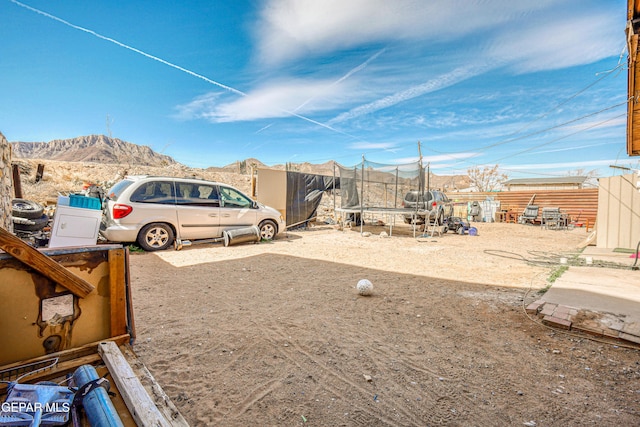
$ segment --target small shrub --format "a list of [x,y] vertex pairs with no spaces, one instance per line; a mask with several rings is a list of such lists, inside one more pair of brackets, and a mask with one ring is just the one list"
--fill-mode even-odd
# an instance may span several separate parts
[[558,267],[551,273],[551,274],[548,280],[549,283],[553,283],[563,274],[568,270],[568,266],[566,265],[562,265]]
[[144,253],[145,251],[141,248],[138,246],[134,244],[131,244],[127,246],[127,247],[130,253]]

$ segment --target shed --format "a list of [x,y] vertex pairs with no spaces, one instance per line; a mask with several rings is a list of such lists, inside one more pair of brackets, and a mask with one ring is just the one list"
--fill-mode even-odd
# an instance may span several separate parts
[[278,210],[285,219],[287,227],[291,227],[302,224],[315,218],[317,209],[325,192],[334,188],[339,188],[339,181],[332,177],[314,174],[270,169],[259,169],[256,191],[257,200]]
[[588,177],[584,176],[567,176],[563,177],[543,178],[529,178],[511,179],[504,182],[503,185],[506,191],[546,190],[565,190],[580,189],[584,188],[584,184]]
[[597,247],[602,248],[617,249],[615,248],[635,249],[640,241],[640,172],[599,179],[598,210]]

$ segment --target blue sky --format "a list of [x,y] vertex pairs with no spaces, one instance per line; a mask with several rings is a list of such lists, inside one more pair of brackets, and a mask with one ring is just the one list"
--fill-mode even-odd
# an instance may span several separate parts
[[437,175],[464,173],[471,167],[498,164],[511,178],[561,176],[577,170],[597,170],[600,177],[620,174],[608,165],[638,167],[638,159],[626,155],[626,58],[625,40],[626,0],[481,0],[377,0],[158,1],[0,0],[0,94],[0,129],[9,141],[47,141],[101,133],[149,147],[193,167],[221,166],[253,156],[269,165],[306,161],[317,164],[333,159],[344,165],[355,165],[364,157],[385,164],[417,160],[419,141],[423,156]]

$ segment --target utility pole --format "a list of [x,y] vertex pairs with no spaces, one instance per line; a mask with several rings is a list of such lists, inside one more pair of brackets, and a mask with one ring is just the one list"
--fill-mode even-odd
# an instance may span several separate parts
[[111,125],[112,121],[108,113],[106,116],[106,127],[107,133],[109,138],[113,138],[112,137]]

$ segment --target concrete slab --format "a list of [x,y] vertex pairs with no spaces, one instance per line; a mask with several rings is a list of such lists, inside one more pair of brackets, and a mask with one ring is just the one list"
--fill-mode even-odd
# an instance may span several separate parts
[[570,267],[552,286],[541,299],[546,302],[574,307],[581,309],[626,315],[640,321],[640,271],[595,267]]
[[[627,253],[619,253],[609,249],[601,249],[594,247],[587,247],[580,257],[593,259],[593,265],[587,266],[571,266],[551,287],[539,300],[545,304],[540,307],[542,313],[548,306],[553,307],[562,306],[573,307],[583,313],[590,312],[609,314],[614,316],[569,316],[578,320],[582,318],[593,320],[597,318],[602,330],[620,331],[620,338],[635,342],[640,341],[640,272],[630,269],[636,260]],[[583,327],[593,329],[593,325],[586,322]],[[611,268],[612,263],[619,264],[619,268]],[[602,267],[603,263],[608,267]]]

